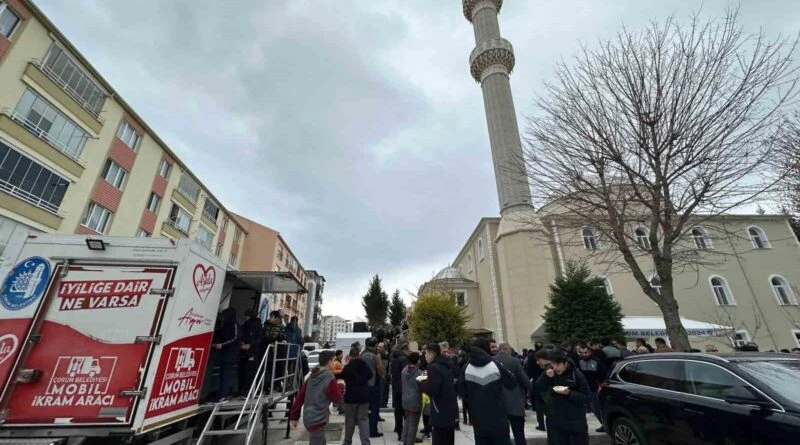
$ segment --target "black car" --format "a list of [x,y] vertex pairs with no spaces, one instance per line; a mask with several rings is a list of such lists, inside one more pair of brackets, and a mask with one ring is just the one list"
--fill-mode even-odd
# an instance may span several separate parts
[[633,356],[615,364],[607,380],[598,391],[604,419],[604,426],[615,445],[763,444],[767,445],[800,444],[800,357],[785,354],[763,353],[737,353],[713,355],[697,353],[659,353]]

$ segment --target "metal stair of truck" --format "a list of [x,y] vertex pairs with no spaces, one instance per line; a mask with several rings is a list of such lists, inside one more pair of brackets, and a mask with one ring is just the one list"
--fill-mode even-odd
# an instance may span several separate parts
[[21,438],[17,439],[9,438],[0,439],[0,445],[63,445],[67,443],[67,438],[46,438],[38,439],[40,438],[25,439]]

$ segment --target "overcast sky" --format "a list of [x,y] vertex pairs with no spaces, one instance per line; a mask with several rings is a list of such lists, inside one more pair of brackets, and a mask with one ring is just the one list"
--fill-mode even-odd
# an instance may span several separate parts
[[[45,13],[229,209],[280,231],[306,269],[316,269],[327,278],[323,312],[352,319],[364,315],[359,303],[371,275],[381,274],[388,289],[414,290],[453,259],[481,217],[499,214],[480,88],[469,75],[468,56],[475,44],[471,24],[463,18],[460,0],[78,0],[35,0]],[[553,72],[554,63],[575,53],[581,44],[612,37],[621,24],[637,29],[674,11],[682,20],[701,2],[650,0],[505,0],[500,16],[501,34],[514,45],[517,61],[511,82],[520,123],[535,111],[531,102]],[[742,6],[743,24],[752,31],[762,26],[771,33],[799,31],[800,17],[794,0],[746,0]],[[716,16],[736,2],[705,0],[702,13]]]

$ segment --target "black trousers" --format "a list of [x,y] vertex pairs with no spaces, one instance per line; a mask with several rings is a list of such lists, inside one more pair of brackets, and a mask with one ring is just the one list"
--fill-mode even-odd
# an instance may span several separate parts
[[476,445],[510,445],[508,434],[503,434],[499,435],[497,434],[485,435],[481,435],[476,433],[474,440]]
[[514,445],[526,445],[526,442],[524,428],[525,418],[521,416],[515,416],[509,415],[508,418],[511,429],[514,439]]
[[545,427],[545,415],[544,411],[545,405],[544,401],[541,395],[534,391],[532,398],[534,406],[536,412],[537,424],[538,427]]
[[454,427],[433,427],[432,436],[432,445],[454,445],[454,440],[455,432]]
[[580,432],[576,432],[554,427],[550,423],[547,426],[547,431],[548,443],[551,445],[588,445],[589,443],[588,426],[586,431]]
[[405,417],[405,413],[402,404],[402,393],[397,393],[393,391],[392,396],[392,401],[395,424],[394,430],[397,434],[401,434],[403,430],[403,422]]

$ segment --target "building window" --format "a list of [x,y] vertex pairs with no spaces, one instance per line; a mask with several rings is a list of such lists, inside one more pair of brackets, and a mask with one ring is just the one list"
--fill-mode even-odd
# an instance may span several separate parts
[[793,337],[798,347],[800,347],[800,330],[794,329],[792,332]]
[[277,254],[277,258],[279,261],[283,259],[284,255],[283,253],[283,249],[280,247],[278,247]]
[[735,300],[733,295],[727,282],[724,278],[717,276],[712,276],[709,280],[710,286],[716,302],[719,306],[736,305]]
[[70,56],[57,44],[52,43],[41,66],[43,71],[61,88],[71,96],[74,100],[96,118],[102,110],[105,101],[106,95],[95,80]]
[[156,192],[151,192],[148,202],[148,206],[147,209],[154,214],[157,213],[160,205],[161,199],[162,198],[155,193]]
[[210,198],[206,198],[204,205],[203,211],[203,215],[215,223],[216,223],[218,216],[219,212],[219,208],[217,204],[212,200]]
[[33,205],[53,213],[58,213],[60,205],[69,186],[70,182],[0,140],[0,189],[12,195]]
[[234,233],[233,243],[238,243],[240,242],[241,234],[242,232],[237,228]]
[[636,243],[642,250],[649,251],[650,249],[649,235],[647,229],[642,227],[638,227],[634,232]]
[[127,145],[130,148],[135,151],[137,150],[139,142],[140,142],[141,136],[127,121],[123,121],[118,129],[117,138]]
[[231,266],[235,266],[236,265],[237,257],[236,253],[233,253],[233,251],[230,255],[228,264]]
[[214,236],[213,232],[208,229],[205,226],[201,225],[198,228],[197,233],[195,238],[196,242],[205,248],[210,251],[213,243],[213,236]]
[[650,284],[651,288],[655,290],[658,294],[661,294],[662,288],[662,284],[659,276],[655,275],[650,279]]
[[754,249],[765,249],[770,247],[768,239],[764,231],[760,227],[756,226],[752,226],[747,229],[749,237]]
[[485,258],[484,248],[482,239],[479,239],[478,242],[479,257],[482,262]]
[[74,122],[59,111],[31,89],[27,89],[23,94],[13,113],[13,118],[19,122],[30,132],[36,136],[46,140],[50,144],[60,150],[73,159],[78,159],[89,136]]
[[151,237],[152,234],[149,232],[145,230],[140,228],[139,230],[138,228],[137,234],[136,236],[140,238],[146,238]]
[[770,283],[779,305],[797,305],[798,303],[793,290],[786,280],[782,277],[776,275],[770,276]]
[[228,227],[228,218],[224,216],[222,217],[221,230],[222,232],[226,232]]
[[167,160],[162,158],[159,165],[158,172],[159,176],[163,177],[164,179],[168,179],[169,174],[171,169],[171,165]]
[[707,232],[704,228],[698,226],[693,228],[691,232],[695,243],[696,249],[703,250],[709,250],[712,246],[711,240]]
[[108,159],[105,164],[104,168],[102,172],[102,177],[110,184],[119,189],[122,189],[126,175],[126,171],[119,165],[110,159]]
[[221,257],[223,246],[224,245],[220,242],[216,243],[215,254],[217,257]]
[[98,233],[105,233],[111,215],[111,211],[95,203],[91,203],[84,218],[82,225]]
[[4,2],[0,2],[0,35],[9,40],[11,36],[17,27],[21,20],[19,16],[10,9]]
[[601,277],[603,281],[603,286],[608,296],[613,296],[614,294],[613,288],[610,279],[607,277]]
[[473,266],[473,260],[472,255],[473,254],[469,253],[467,259],[467,263],[468,271],[469,273],[473,272],[474,267]]
[[185,234],[188,234],[190,227],[192,219],[191,215],[179,206],[174,203],[170,212],[169,223],[174,227]]
[[182,194],[193,203],[196,203],[199,197],[200,192],[200,188],[198,184],[191,178],[187,172],[184,172],[181,176],[178,186],[178,191]]
[[750,342],[751,342],[751,338],[749,332],[746,330],[736,330],[732,339],[731,337],[732,345],[737,348],[741,347]]
[[595,233],[593,229],[589,228],[582,229],[582,233],[584,248],[588,250],[596,250],[598,246],[597,238]]

